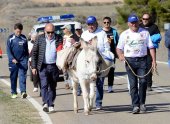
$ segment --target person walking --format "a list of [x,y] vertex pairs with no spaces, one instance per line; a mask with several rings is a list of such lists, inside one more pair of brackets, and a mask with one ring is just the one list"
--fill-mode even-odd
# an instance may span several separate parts
[[[63,49],[70,48],[75,42],[76,41],[72,38],[73,34],[71,30],[72,29],[70,24],[66,24],[62,27],[60,28],[62,29],[64,34],[63,39]],[[63,70],[64,78],[65,85],[65,89],[70,89],[71,79],[70,81],[69,76],[67,70]]]
[[[87,30],[82,33],[81,38],[85,41],[89,42],[90,40],[96,36],[97,36],[97,47],[100,54],[103,55],[105,53],[111,53],[111,54],[113,53],[109,52],[110,50],[110,45],[108,41],[107,34],[102,30],[103,29],[98,27],[98,23],[96,17],[92,16],[88,16],[90,17],[87,17],[86,22],[87,26]],[[102,109],[102,103],[104,91],[103,93],[104,78],[106,77],[99,77],[98,75],[96,83],[96,102],[95,100],[96,106],[96,110],[98,110]],[[114,55],[112,57],[111,55],[109,59],[114,59]]]
[[[161,40],[161,35],[158,27],[155,23],[154,25],[152,17],[149,13],[144,13],[142,16],[142,24],[141,22],[140,27],[141,27],[145,29],[150,33],[151,39],[153,43],[155,49],[155,53],[156,55],[156,50],[159,46],[159,44]],[[152,71],[147,75],[147,89],[148,91],[152,91],[152,82],[153,84],[152,75],[153,77]],[[147,71],[149,71],[152,66],[152,58],[150,54],[148,54],[147,57]],[[148,50],[149,52],[149,49]]]
[[[114,61],[115,64],[117,56],[116,50],[116,48],[118,41],[119,37],[117,31],[117,30],[112,27],[111,26],[111,18],[106,16],[106,17],[103,18],[103,30],[106,32],[109,44],[110,44],[111,51],[114,55],[115,56]],[[114,74],[115,68],[111,67],[109,72],[108,75],[108,93],[112,93],[113,91],[114,78]]]
[[32,72],[31,64],[32,54],[33,45],[34,45],[37,35],[37,33],[35,32],[31,34],[30,39],[28,42],[29,57],[29,63],[30,75],[30,79],[33,83],[34,87],[33,92],[38,92],[38,87],[42,87],[40,85],[40,81],[38,71],[36,75],[33,75]]
[[[126,63],[125,65],[128,76],[130,87],[130,92],[133,109],[131,113],[136,114],[140,112],[146,112],[147,109],[146,108],[145,104],[146,98],[146,94],[147,84],[146,77],[144,76],[147,72],[147,50],[149,47],[149,51],[152,58],[152,66],[154,70],[156,68],[156,64],[155,49],[150,37],[149,32],[139,26],[139,21],[138,17],[134,14],[130,14],[128,18],[128,25],[129,29],[126,30],[121,33],[117,47],[117,52],[118,56],[121,61],[125,61]],[[138,84],[139,82],[139,86],[138,88]],[[137,75],[137,76],[135,75],[136,73]]]
[[[80,46],[80,42],[79,42],[82,34],[83,32],[81,23],[77,23],[79,22],[75,23],[75,33],[70,37],[74,39],[76,43],[72,45],[74,45],[76,47]],[[82,91],[81,90],[80,84],[78,84],[77,95],[80,96]]]
[[14,26],[14,33],[9,36],[7,40],[7,46],[8,64],[10,73],[11,89],[11,98],[17,98],[17,79],[19,74],[19,84],[22,98],[26,98],[27,97],[26,88],[26,81],[28,65],[28,59],[29,55],[28,50],[28,45],[26,36],[23,33],[22,35],[23,25],[20,23],[16,23]]
[[51,23],[47,23],[44,30],[44,34],[39,35],[36,39],[35,43],[33,47],[32,54],[32,64],[31,62],[32,71],[33,75],[36,75],[38,70],[39,73],[41,85],[41,92],[43,104],[43,111],[48,112],[55,112],[54,106],[54,102],[56,97],[56,89],[57,83],[59,76],[59,71],[56,65],[57,53],[56,49],[63,40],[61,35],[55,34],[55,28],[53,24]]

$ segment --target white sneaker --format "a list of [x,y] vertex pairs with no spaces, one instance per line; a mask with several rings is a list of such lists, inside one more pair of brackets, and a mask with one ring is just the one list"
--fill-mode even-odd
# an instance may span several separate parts
[[49,107],[49,113],[54,113],[55,111],[54,107],[50,106],[52,107]]
[[38,92],[38,88],[34,88],[33,91],[34,92]]
[[108,91],[106,92],[111,93],[113,92],[112,86],[108,86]]
[[102,108],[102,106],[98,106],[97,105],[96,110],[101,110]]
[[45,112],[49,112],[49,109],[47,104],[44,104],[43,107],[43,111]]

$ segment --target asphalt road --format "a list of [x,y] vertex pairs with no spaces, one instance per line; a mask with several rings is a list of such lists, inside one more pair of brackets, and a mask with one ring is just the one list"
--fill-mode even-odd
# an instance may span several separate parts
[[[55,106],[56,112],[52,114],[47,114],[43,112],[41,106],[42,102],[41,101],[41,97],[39,97],[39,93],[32,93],[33,85],[30,81],[28,75],[27,82],[27,92],[29,95],[28,100],[33,103],[35,107],[39,112],[40,116],[44,119],[44,123],[51,124],[49,123],[58,124],[169,124],[170,120],[170,95],[169,97],[170,91],[170,70],[168,68],[166,63],[158,63],[158,68],[159,76],[154,75],[153,80],[154,82],[153,91],[147,93],[146,106],[148,110],[147,113],[134,115],[131,112],[132,108],[131,107],[131,103],[130,96],[128,92],[126,74],[124,67],[124,63],[117,60],[116,67],[115,75],[114,93],[107,93],[107,79],[105,79],[105,84],[104,88],[105,90],[103,102],[103,110],[97,111],[93,109],[89,116],[85,116],[83,112],[83,101],[82,96],[78,96],[79,106],[79,113],[75,114],[73,110],[73,98],[71,90],[65,90],[63,81],[59,82],[56,90],[57,94],[55,102]],[[3,83],[5,79],[5,81],[9,82],[9,73],[7,63],[7,58],[3,56],[3,59],[0,59],[0,83]]]

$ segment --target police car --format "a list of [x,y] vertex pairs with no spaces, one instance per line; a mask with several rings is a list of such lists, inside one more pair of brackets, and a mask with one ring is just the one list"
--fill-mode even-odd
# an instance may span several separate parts
[[79,22],[75,21],[74,20],[75,16],[72,14],[63,14],[65,15],[50,16],[39,17],[37,20],[38,24],[34,25],[30,33],[30,34],[34,32],[35,32],[39,33],[44,32],[44,28],[47,23],[49,23],[49,22],[54,24],[55,28],[55,33],[59,34],[63,34],[61,28],[63,26],[67,24],[70,24],[72,28],[71,27],[71,31],[74,33],[75,32],[74,25]]

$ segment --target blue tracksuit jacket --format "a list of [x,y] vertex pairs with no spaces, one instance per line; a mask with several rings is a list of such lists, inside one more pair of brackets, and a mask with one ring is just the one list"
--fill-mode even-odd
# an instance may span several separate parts
[[15,59],[19,62],[23,60],[28,60],[29,53],[28,52],[28,45],[27,40],[25,35],[21,34],[20,36],[16,36],[15,34],[11,34],[8,38],[7,43],[7,53],[9,61],[10,64],[12,61],[12,59]]

